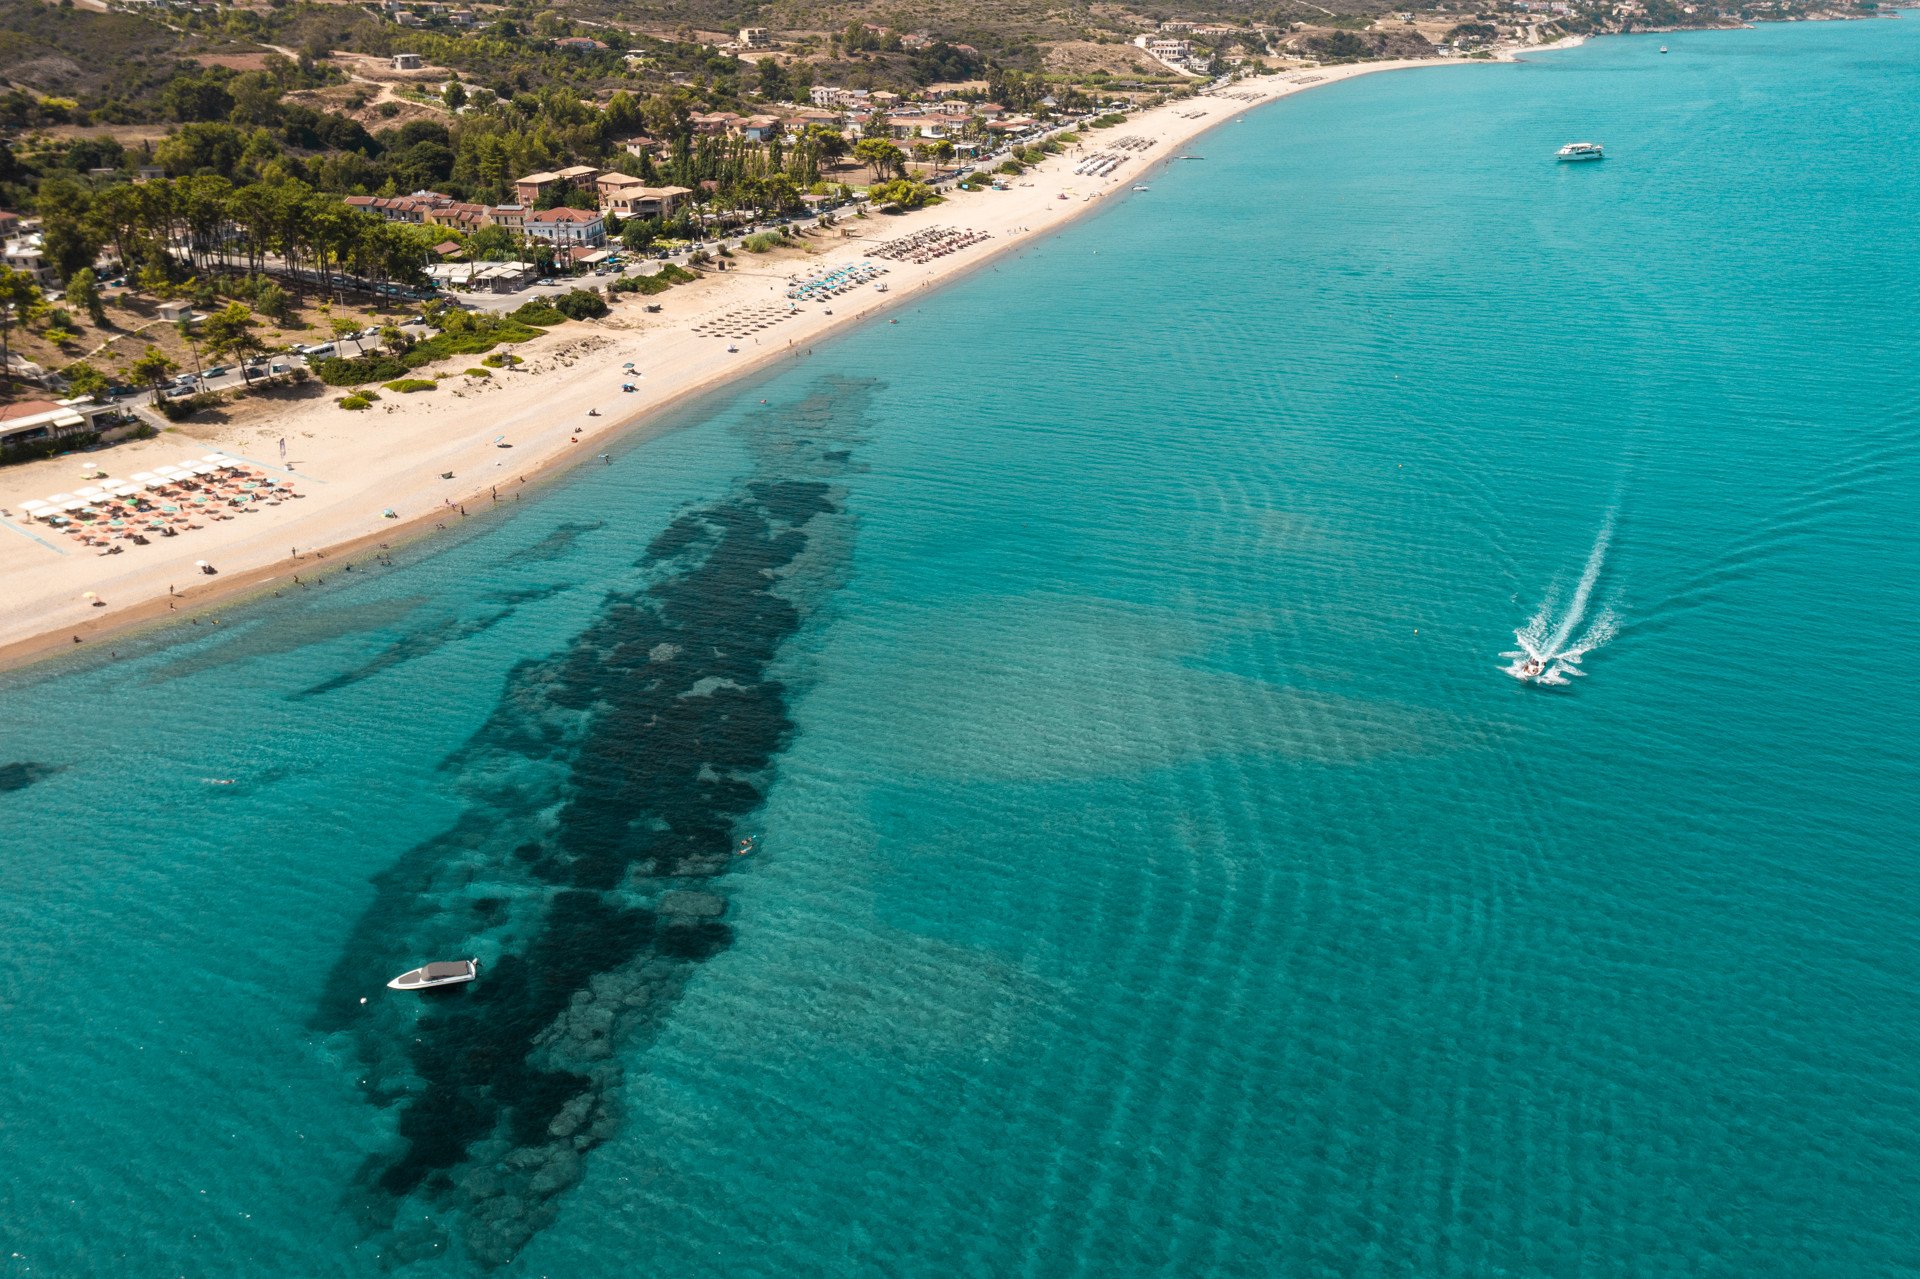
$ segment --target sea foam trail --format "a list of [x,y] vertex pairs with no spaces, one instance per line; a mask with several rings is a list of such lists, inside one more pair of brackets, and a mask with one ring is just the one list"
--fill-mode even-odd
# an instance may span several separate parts
[[1603,606],[1589,621],[1593,596],[1604,570],[1614,531],[1618,507],[1617,501],[1608,511],[1587,558],[1579,581],[1565,610],[1555,617],[1557,601],[1551,591],[1528,623],[1514,632],[1519,648],[1501,655],[1514,660],[1504,670],[1515,678],[1546,685],[1566,685],[1569,676],[1585,674],[1579,665],[1586,654],[1608,642],[1617,631],[1617,620],[1612,610]]

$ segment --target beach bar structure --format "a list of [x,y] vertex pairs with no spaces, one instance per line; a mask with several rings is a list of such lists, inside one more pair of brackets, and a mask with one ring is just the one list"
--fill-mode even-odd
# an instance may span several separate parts
[[100,418],[118,419],[121,410],[110,404],[98,404],[89,399],[81,398],[58,401],[26,401],[0,407],[0,450],[71,436],[83,435],[101,429]]

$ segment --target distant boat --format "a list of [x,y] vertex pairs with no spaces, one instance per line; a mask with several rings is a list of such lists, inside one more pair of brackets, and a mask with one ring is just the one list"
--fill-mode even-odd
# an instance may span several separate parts
[[1136,184],[1130,189],[1135,192],[1145,192],[1150,190],[1150,186],[1143,184]]
[[399,975],[387,983],[389,988],[399,990],[418,990],[470,982],[477,977],[477,959],[470,958],[461,960],[432,962]]
[[1577,161],[1596,161],[1604,158],[1604,152],[1601,144],[1589,142],[1574,142],[1564,146],[1557,151],[1557,159],[1562,162]]
[[1662,55],[1668,53],[1668,46],[1662,45],[1659,51]]

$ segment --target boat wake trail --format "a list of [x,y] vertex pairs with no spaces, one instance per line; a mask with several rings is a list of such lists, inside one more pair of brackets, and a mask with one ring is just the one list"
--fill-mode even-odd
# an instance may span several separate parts
[[1556,593],[1550,591],[1534,616],[1514,633],[1519,648],[1500,654],[1512,660],[1504,672],[1516,679],[1542,685],[1566,685],[1572,676],[1584,676],[1581,659],[1613,638],[1617,630],[1617,618],[1612,608],[1604,605],[1590,615],[1594,593],[1602,576],[1615,526],[1617,504],[1608,512],[1585,563],[1583,572],[1565,609],[1561,611]]

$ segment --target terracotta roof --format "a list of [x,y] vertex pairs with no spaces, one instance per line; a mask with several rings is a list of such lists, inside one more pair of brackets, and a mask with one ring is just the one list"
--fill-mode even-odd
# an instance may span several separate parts
[[55,402],[42,400],[29,400],[11,404],[0,405],[0,422],[4,422],[51,412],[58,411],[62,406]]

